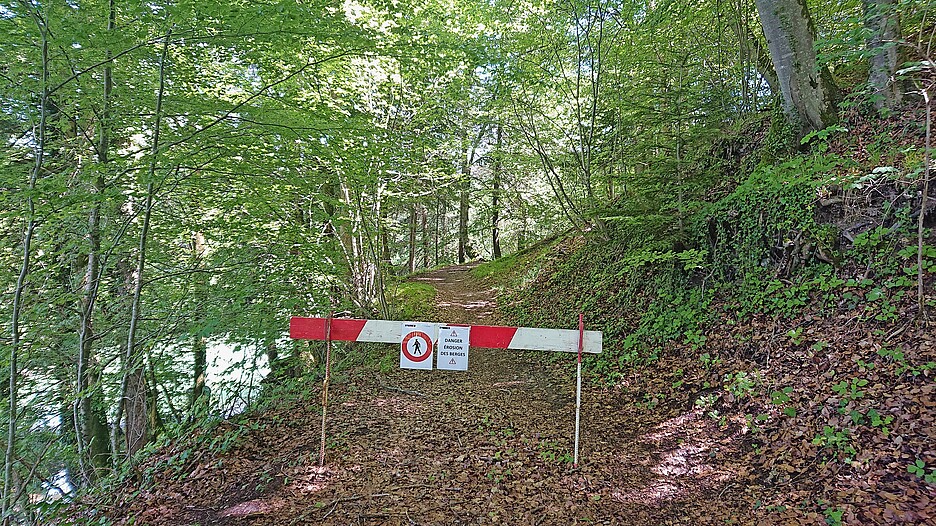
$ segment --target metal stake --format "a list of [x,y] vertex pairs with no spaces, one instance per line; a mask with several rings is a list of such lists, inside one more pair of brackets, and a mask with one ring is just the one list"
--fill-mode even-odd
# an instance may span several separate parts
[[321,434],[320,455],[319,466],[323,468],[325,461],[326,439],[326,419],[330,373],[331,336],[331,329],[332,313],[329,314],[325,321],[326,360],[325,377],[323,382],[322,405],[322,417]]
[[576,401],[575,426],[573,467],[577,468],[578,464],[579,448],[580,424],[581,396],[582,372],[582,360],[584,333],[584,316],[581,312],[579,315],[579,342],[578,347],[577,370]]

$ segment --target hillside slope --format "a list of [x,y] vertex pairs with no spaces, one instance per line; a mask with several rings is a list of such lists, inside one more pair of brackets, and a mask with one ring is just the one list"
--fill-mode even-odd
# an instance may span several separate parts
[[[531,524],[723,524],[727,521],[747,523],[754,512],[743,503],[742,437],[739,426],[720,426],[697,408],[636,404],[601,386],[589,385],[584,393],[581,463],[576,467],[571,464],[574,404],[573,356],[474,349],[468,373],[398,370],[395,351],[387,352],[384,368],[362,367],[337,374],[329,396],[327,463],[318,468],[320,383],[298,383],[276,394],[279,401],[164,447],[140,466],[139,479],[126,482],[118,492],[90,503],[76,521],[91,522],[101,512],[116,524],[178,525],[183,524]],[[466,323],[493,323],[493,290],[472,276],[468,267],[452,267],[416,277],[438,289],[430,320]]]
[[[932,298],[918,317],[917,303],[907,283],[896,284],[887,273],[845,268],[770,282],[777,285],[763,292],[763,305],[744,304],[737,287],[714,287],[689,280],[671,289],[673,265],[666,261],[656,266],[626,269],[627,249],[597,237],[572,237],[560,240],[546,250],[518,255],[512,264],[499,264],[499,275],[512,278],[514,286],[503,302],[503,312],[513,323],[534,324],[569,323],[580,310],[591,320],[590,328],[603,330],[609,352],[591,362],[592,381],[609,386],[603,395],[607,403],[638,409],[650,421],[670,414],[689,444],[708,433],[687,425],[686,418],[734,437],[736,470],[706,509],[719,516],[726,496],[739,501],[740,524],[935,524],[936,512],[936,333],[926,321],[936,319]],[[925,290],[932,294],[935,275],[926,272]],[[713,446],[708,453],[717,459],[723,450]],[[867,277],[847,274],[864,271]]]

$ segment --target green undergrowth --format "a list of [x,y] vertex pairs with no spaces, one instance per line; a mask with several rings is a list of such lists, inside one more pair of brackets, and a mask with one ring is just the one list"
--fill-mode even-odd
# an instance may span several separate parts
[[[727,316],[733,323],[745,323],[759,316],[791,320],[808,309],[825,316],[852,309],[863,322],[891,323],[899,319],[898,307],[915,289],[917,280],[915,223],[911,219],[914,201],[887,204],[878,212],[877,225],[846,236],[821,208],[822,199],[843,194],[860,195],[861,167],[828,149],[827,141],[843,135],[843,128],[838,127],[805,137],[804,144],[812,144],[811,151],[775,164],[762,164],[732,190],[713,202],[700,204],[679,232],[675,225],[661,228],[654,216],[643,222],[638,218],[612,224],[602,235],[570,236],[527,253],[488,263],[478,269],[479,274],[513,285],[501,300],[501,310],[516,324],[574,328],[579,311],[585,314],[587,326],[604,331],[605,353],[591,362],[592,373],[611,383],[631,365],[653,363],[668,346],[679,345],[704,353],[708,331]],[[923,263],[925,276],[936,270],[936,250],[931,231],[926,231]],[[889,185],[895,177],[884,174],[877,179],[880,186]]]
[[546,254],[558,243],[559,237],[554,235],[518,252],[491,261],[485,262],[474,268],[471,272],[474,278],[491,283],[502,289],[521,288],[534,279],[538,274]]
[[[868,520],[889,504],[877,496],[869,498],[861,487],[838,481],[874,479],[890,495],[928,494],[936,483],[936,457],[931,450],[932,396],[936,374],[936,350],[927,324],[936,318],[936,237],[930,228],[918,236],[915,213],[920,207],[919,193],[913,192],[919,167],[910,155],[899,166],[860,166],[827,146],[836,137],[836,151],[845,151],[851,138],[836,128],[804,138],[811,151],[758,167],[733,188],[698,206],[682,224],[661,225],[657,215],[643,222],[638,216],[610,224],[604,232],[566,237],[526,257],[536,265],[522,264],[529,277],[503,293],[498,305],[507,321],[520,325],[575,328],[578,313],[585,313],[586,328],[603,331],[604,352],[585,361],[591,380],[646,410],[671,416],[693,410],[743,437],[751,485],[763,488],[752,508],[758,514],[776,515],[791,523],[802,523],[812,516],[825,516],[828,523],[848,514]],[[908,497],[904,508],[894,507],[895,518],[920,519],[911,510],[927,503]],[[491,280],[522,265],[511,260],[489,264]],[[925,284],[922,303],[916,290],[921,274]],[[855,228],[856,218],[873,218]],[[922,270],[917,264],[922,240]]]
[[387,299],[391,309],[391,319],[398,319],[420,321],[428,319],[431,315],[435,299],[436,291],[431,285],[425,283],[410,281],[405,281],[388,287]]

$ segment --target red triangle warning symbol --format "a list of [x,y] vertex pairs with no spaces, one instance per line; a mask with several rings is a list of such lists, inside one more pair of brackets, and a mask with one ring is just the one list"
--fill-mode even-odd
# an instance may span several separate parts
[[451,336],[453,337],[457,337],[457,332],[453,330]]
[[452,358],[449,363],[449,365],[456,365],[456,360],[453,358]]

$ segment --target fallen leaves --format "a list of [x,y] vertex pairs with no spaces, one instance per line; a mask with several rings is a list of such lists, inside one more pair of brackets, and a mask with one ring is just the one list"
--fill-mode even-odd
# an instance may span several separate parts
[[[242,524],[256,526],[291,524],[505,524],[540,525],[576,523],[646,525],[671,524],[826,524],[828,520],[851,524],[932,524],[936,515],[936,486],[906,471],[917,460],[936,468],[936,387],[931,370],[915,373],[904,366],[936,359],[933,335],[910,326],[888,341],[892,326],[882,326],[874,333],[845,313],[824,317],[814,314],[800,320],[755,319],[749,324],[727,323],[707,334],[706,352],[716,359],[703,366],[696,351],[674,345],[660,359],[615,387],[590,386],[583,395],[581,464],[571,466],[574,394],[571,361],[545,361],[535,354],[473,349],[471,369],[464,373],[395,370],[375,380],[372,371],[352,371],[346,382],[332,387],[335,402],[329,410],[327,467],[317,468],[319,410],[300,401],[252,416],[249,428],[222,425],[213,433],[244,433],[235,446],[224,452],[196,451],[173,465],[183,452],[169,447],[150,460],[155,469],[144,490],[129,484],[117,499],[127,505],[125,513],[112,515],[118,524]],[[473,284],[457,271],[441,271],[439,320],[472,322],[463,295]],[[727,392],[724,381],[739,371],[756,372],[757,383],[750,394]],[[808,324],[803,341],[792,346],[779,341],[791,328]],[[747,345],[770,349],[770,359]],[[483,303],[474,291],[470,301]]]

